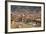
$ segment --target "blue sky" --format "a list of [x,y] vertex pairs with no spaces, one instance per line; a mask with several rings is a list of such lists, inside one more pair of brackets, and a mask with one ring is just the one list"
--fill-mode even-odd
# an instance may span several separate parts
[[37,10],[41,10],[41,7],[39,6],[23,6],[11,5],[11,11],[21,10],[25,9],[26,10],[30,10],[28,11],[32,10],[33,11],[37,9]]

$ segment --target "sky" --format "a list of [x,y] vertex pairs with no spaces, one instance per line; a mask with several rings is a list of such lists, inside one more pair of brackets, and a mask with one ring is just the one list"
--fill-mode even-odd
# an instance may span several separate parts
[[30,11],[36,11],[34,10],[38,11],[42,9],[41,8],[40,6],[21,6],[15,5],[11,5],[11,11],[13,11],[13,12],[17,10],[19,12],[23,11],[24,13],[25,10]]

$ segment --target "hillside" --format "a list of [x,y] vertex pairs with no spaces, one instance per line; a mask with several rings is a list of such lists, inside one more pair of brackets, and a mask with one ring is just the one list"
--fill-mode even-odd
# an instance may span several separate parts
[[[27,25],[29,26],[36,27],[37,24],[37,27],[40,26],[41,26],[41,8],[39,7],[31,7],[27,6],[29,7],[23,6],[15,6],[17,7],[13,6],[12,7],[11,11],[12,9],[11,14],[11,20],[14,21],[14,25],[16,23],[18,27],[20,25],[24,27],[25,28],[26,27],[28,27],[26,25],[31,23],[31,25]],[[24,26],[25,23],[25,27]],[[13,23],[13,22],[12,21],[12,23]],[[35,23],[35,26],[34,25]]]

